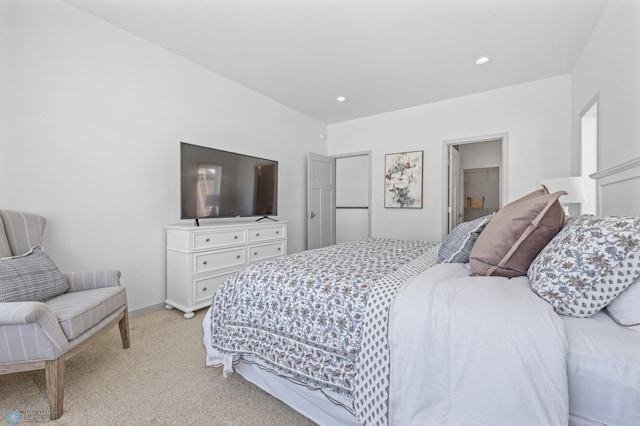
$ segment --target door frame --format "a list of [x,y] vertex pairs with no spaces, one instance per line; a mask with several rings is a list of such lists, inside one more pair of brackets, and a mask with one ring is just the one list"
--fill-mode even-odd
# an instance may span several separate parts
[[449,207],[449,194],[450,190],[449,173],[449,147],[453,145],[458,145],[478,143],[501,140],[501,160],[499,181],[500,183],[499,204],[500,208],[508,197],[508,170],[509,134],[505,132],[495,134],[483,135],[456,139],[446,140],[443,141],[443,161],[442,180],[443,184],[442,199],[442,238],[444,239],[448,233]]
[[[600,133],[600,121],[598,109],[599,107],[599,93],[597,93],[582,110],[579,115],[579,138],[578,142],[579,154],[578,175],[584,177],[587,194],[588,201],[580,205],[580,214],[600,214],[600,210],[597,201],[597,190],[596,181],[588,178],[591,174],[601,170]],[[591,153],[595,155],[595,170],[585,170],[585,161],[584,157],[585,151],[585,140],[591,138],[594,140],[595,149]],[[595,117],[594,123],[596,132],[590,131],[585,134],[585,119],[589,119]]]
[[[462,191],[456,191],[456,188],[452,184],[453,178],[457,176],[458,187],[462,186],[460,182],[464,182],[463,175],[463,171],[461,167],[461,155],[459,145],[452,145],[448,145],[447,160],[447,189],[447,219],[446,217],[447,227],[446,231],[449,232],[459,223],[461,223],[464,219],[460,220],[459,215],[460,214],[461,200],[463,196]],[[452,153],[457,153],[456,161],[451,161],[454,159]]]

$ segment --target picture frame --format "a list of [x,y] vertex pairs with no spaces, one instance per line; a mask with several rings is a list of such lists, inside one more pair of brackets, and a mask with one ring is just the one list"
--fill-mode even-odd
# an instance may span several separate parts
[[385,163],[384,208],[422,208],[423,184],[423,151],[400,152],[385,155]]

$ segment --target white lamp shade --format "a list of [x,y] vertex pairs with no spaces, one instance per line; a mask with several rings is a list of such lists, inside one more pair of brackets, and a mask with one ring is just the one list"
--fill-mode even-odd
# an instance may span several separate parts
[[568,195],[563,195],[559,200],[562,204],[583,203],[589,200],[588,199],[585,182],[585,178],[578,176],[574,177],[567,177],[547,179],[541,180],[539,183],[546,186],[550,193],[553,193],[562,190],[566,191]]

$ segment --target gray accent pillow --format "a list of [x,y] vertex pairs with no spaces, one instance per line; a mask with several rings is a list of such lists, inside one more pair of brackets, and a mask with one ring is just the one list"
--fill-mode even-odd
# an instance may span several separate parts
[[43,250],[41,246],[36,246],[24,255],[0,259],[0,302],[41,301],[45,301],[67,291],[69,287],[65,278],[48,255]]
[[10,248],[2,218],[0,216],[0,258],[9,257],[13,255]]
[[552,305],[557,313],[577,317],[588,317],[598,312],[610,303],[640,276],[640,217],[602,217],[583,215],[569,222],[540,253],[530,266],[528,273],[533,291]]
[[494,215],[488,215],[477,219],[459,224],[450,232],[440,246],[438,253],[438,263],[468,263],[471,251],[479,235]]

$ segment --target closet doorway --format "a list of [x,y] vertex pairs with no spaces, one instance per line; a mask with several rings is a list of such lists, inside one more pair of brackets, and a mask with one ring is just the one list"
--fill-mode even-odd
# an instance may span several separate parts
[[496,212],[506,199],[507,189],[507,182],[508,134],[499,134],[482,137],[444,141],[445,199],[443,204],[445,208],[443,224],[443,237],[460,223],[478,218],[482,216]]
[[464,178],[463,182],[464,210],[464,222],[474,220],[486,215],[494,213],[498,210],[499,204],[499,167],[481,168],[463,169]]
[[369,152],[341,155],[335,157],[336,169],[336,243],[367,237],[371,235],[371,217],[370,213],[371,199],[370,181],[371,173],[371,157]]

